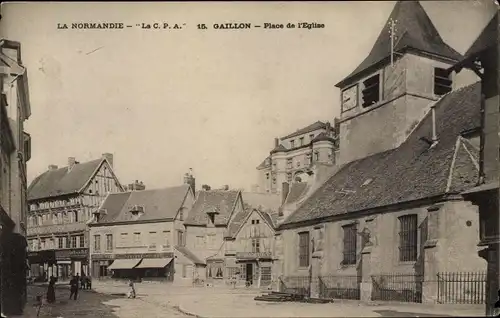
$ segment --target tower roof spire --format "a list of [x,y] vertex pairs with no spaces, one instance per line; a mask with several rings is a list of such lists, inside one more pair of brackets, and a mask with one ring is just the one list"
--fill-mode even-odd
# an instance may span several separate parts
[[381,65],[390,60],[391,54],[391,21],[397,21],[394,34],[395,40],[393,43],[395,52],[400,52],[404,50],[411,50],[425,53],[454,61],[459,61],[463,56],[445,43],[424,9],[418,1],[398,1],[392,11],[369,54],[352,73],[335,86],[342,87],[351,84],[356,78]]

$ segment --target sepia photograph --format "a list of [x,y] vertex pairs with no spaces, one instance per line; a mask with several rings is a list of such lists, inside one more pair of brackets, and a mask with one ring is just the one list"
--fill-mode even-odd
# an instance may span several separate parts
[[499,72],[499,3],[493,0],[441,1],[323,1],[63,2],[2,2],[0,26],[0,317],[98,317],[121,318],[166,317],[235,318],[300,317],[462,317],[500,316],[500,233],[499,192],[500,123]]

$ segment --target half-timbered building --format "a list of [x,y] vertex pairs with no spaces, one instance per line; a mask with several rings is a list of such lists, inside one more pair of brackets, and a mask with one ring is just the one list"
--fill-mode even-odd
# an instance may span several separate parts
[[88,275],[89,240],[87,223],[91,220],[93,212],[98,208],[109,193],[122,192],[123,188],[113,170],[113,154],[105,153],[101,158],[80,164],[73,156],[68,159],[68,166],[61,168],[51,164],[48,170],[37,177],[33,180],[28,190],[29,213],[28,218],[28,241],[31,276],[44,280],[51,276],[66,280],[71,275]]

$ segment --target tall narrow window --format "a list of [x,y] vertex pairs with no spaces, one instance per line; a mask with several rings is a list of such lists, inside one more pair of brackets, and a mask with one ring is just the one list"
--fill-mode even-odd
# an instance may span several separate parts
[[177,245],[180,246],[184,246],[184,232],[182,231],[177,231]]
[[295,140],[291,140],[290,143],[291,148],[295,148]]
[[134,245],[137,246],[141,244],[141,233],[139,232],[135,232],[133,233],[134,235]]
[[112,234],[107,234],[106,237],[106,250],[108,251],[112,251],[113,249],[113,238]]
[[156,232],[149,232],[149,248],[153,248],[152,249],[156,248],[156,242],[157,244],[156,240],[157,240],[156,236]]
[[100,251],[101,245],[101,236],[99,235],[94,235],[94,250],[96,251]]
[[260,251],[260,240],[258,239],[252,239],[252,252],[257,253],[261,252]]
[[300,137],[299,140],[300,146],[303,146],[304,144],[304,137]]
[[343,243],[343,260],[342,265],[356,265],[357,236],[357,228],[356,224],[350,224],[342,227],[344,236]]
[[434,68],[434,94],[440,96],[450,92],[452,90],[452,86],[451,73],[449,73],[446,69],[440,68]]
[[310,258],[310,236],[309,232],[303,232],[298,234],[299,236],[299,266],[302,267],[307,267],[309,266]]
[[85,240],[84,235],[79,235],[78,238],[79,242],[79,246],[80,248],[84,248],[85,246]]
[[400,241],[399,248],[399,257],[400,261],[404,262],[409,261],[416,261],[417,257],[417,242],[418,226],[418,222],[417,215],[406,215],[399,218],[400,227],[399,236]]
[[59,249],[63,249],[64,248],[63,241],[63,237],[58,237],[58,247]]
[[288,169],[292,169],[293,167],[293,160],[294,159],[291,158],[287,159],[287,167]]
[[181,207],[179,211],[179,220],[182,221],[184,220],[184,207]]
[[77,248],[77,236],[71,236],[71,248]]
[[163,246],[166,247],[170,247],[170,231],[163,231],[163,239],[164,237]]
[[380,101],[380,75],[376,74],[363,82],[364,88],[362,91],[363,102],[362,106],[365,107],[369,107],[376,103]]

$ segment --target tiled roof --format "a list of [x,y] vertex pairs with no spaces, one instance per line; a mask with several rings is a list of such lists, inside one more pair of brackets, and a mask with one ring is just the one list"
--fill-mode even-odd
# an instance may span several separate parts
[[355,78],[390,56],[390,28],[389,21],[392,19],[398,21],[395,26],[396,32],[395,51],[399,51],[405,48],[409,48],[437,55],[443,57],[458,61],[462,59],[461,54],[456,51],[444,42],[427,14],[418,1],[398,1],[373,46],[369,54],[352,73],[335,86],[340,87],[348,85],[355,80]]
[[469,58],[474,55],[486,49],[491,46],[498,45],[499,27],[498,13],[495,13],[493,17],[480,34],[478,38],[474,42],[465,54],[465,59]]
[[[98,223],[111,223],[116,222],[153,220],[168,219],[174,218],[183,204],[190,188],[187,184],[181,186],[158,189],[154,189],[137,191],[133,191],[125,193],[111,194],[106,198],[101,208],[106,210],[107,214]],[[135,206],[140,206],[144,208],[144,213],[135,220],[130,210]]]
[[76,193],[77,193],[82,189],[105,159],[98,159],[87,162],[75,164],[69,172],[68,167],[58,168],[60,169],[46,171],[33,180],[28,189],[28,200],[33,200]]
[[[464,148],[456,150],[456,145],[461,146],[461,132],[480,127],[480,101],[481,87],[479,82],[443,96],[436,104],[436,129],[439,142],[432,148],[419,138],[424,137],[430,139],[432,132],[432,120],[430,113],[424,118],[404,143],[398,148],[377,154],[346,164],[307,199],[283,224],[288,224],[385,206],[442,195],[449,191],[460,191],[474,186],[477,180],[477,168]],[[468,151],[475,152],[473,148],[469,146]],[[449,179],[450,169],[452,176],[451,183]]]
[[326,123],[319,121],[318,121],[314,123],[296,131],[295,132],[285,136],[280,139],[285,139],[301,135],[318,129],[321,129],[326,127]]
[[215,225],[227,225],[237,200],[240,196],[240,192],[232,190],[228,191],[218,190],[211,190],[209,191],[199,191],[195,202],[192,209],[184,223],[186,225],[206,225],[208,220],[207,212],[212,212],[216,210],[219,214],[215,215]]
[[181,253],[187,258],[197,265],[205,265],[205,262],[197,257],[197,256],[184,246],[175,246],[175,249],[179,251]]
[[277,214],[278,216],[277,211],[263,211],[259,209],[247,206],[244,210],[237,213],[229,225],[227,230],[224,235],[225,238],[235,238],[239,230],[244,224],[248,219],[250,215],[254,212],[259,213],[266,222],[274,229],[276,225]]

